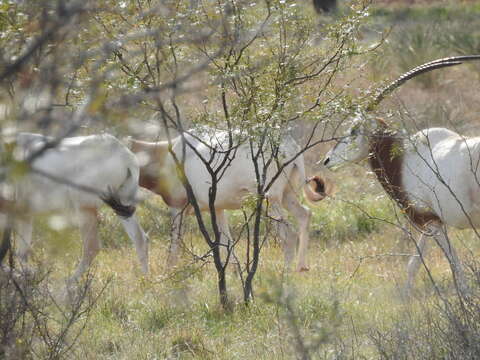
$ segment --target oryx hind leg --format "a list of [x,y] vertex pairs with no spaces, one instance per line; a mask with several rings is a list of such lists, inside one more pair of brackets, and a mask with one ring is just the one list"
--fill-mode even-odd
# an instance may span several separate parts
[[79,280],[80,278],[89,267],[100,249],[100,245],[97,232],[98,228],[97,208],[83,208],[78,211],[80,233],[83,241],[83,253],[82,258],[73,275],[69,278],[68,283],[71,284]]

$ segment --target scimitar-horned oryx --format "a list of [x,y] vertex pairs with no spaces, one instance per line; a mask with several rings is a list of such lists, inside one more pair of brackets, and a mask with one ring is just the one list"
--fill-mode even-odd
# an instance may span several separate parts
[[[221,234],[222,254],[225,259],[225,248],[233,243],[225,211],[229,209],[240,209],[247,195],[256,195],[257,183],[251,147],[247,142],[239,145],[227,154],[229,147],[228,132],[210,129],[210,134],[199,137],[186,132],[184,138],[186,143],[184,163],[185,175],[191,186],[198,205],[202,211],[209,211],[209,193],[212,181],[212,177],[203,161],[209,160],[212,165],[221,164],[226,155],[231,157],[224,169],[224,174],[218,179],[215,207],[216,220]],[[303,188],[306,198],[311,202],[321,201],[330,191],[333,186],[318,175],[307,179],[305,173],[304,159],[299,146],[291,136],[283,136],[275,161],[267,170],[266,185],[272,180],[282,163],[295,159],[283,168],[266,195],[271,213],[276,220],[275,223],[284,248],[285,261],[287,266],[292,262],[295,252],[297,235],[291,229],[283,213],[282,208],[286,209],[299,223],[299,235],[297,271],[307,271],[306,255],[309,239],[310,209],[299,202],[298,191]],[[172,153],[179,159],[182,159],[183,137],[179,136],[171,140],[172,154],[169,150],[169,141],[147,142],[130,139],[131,150],[138,155],[141,164],[140,173],[140,185],[160,195],[170,208],[173,219],[173,228],[168,266],[173,266],[177,261],[179,244],[181,240],[181,213],[189,204],[187,193],[177,171],[177,165]],[[259,172],[262,173],[265,165],[259,161]]]
[[97,214],[98,208],[105,203],[114,210],[135,246],[144,273],[148,272],[148,240],[134,214],[136,208],[139,173],[139,166],[136,157],[129,149],[113,136],[106,134],[64,138],[52,148],[45,147],[52,139],[39,134],[21,133],[16,136],[13,153],[20,159],[27,159],[37,152],[40,156],[35,156],[27,173],[21,177],[15,178],[6,186],[11,186],[14,191],[13,200],[1,202],[3,206],[2,212],[14,210],[14,227],[17,233],[17,253],[21,263],[25,264],[32,243],[33,220],[32,216],[36,214],[68,211],[77,217],[83,243],[83,256],[73,275],[69,278],[69,283],[78,280],[90,265],[100,248],[97,232],[98,219]]
[[446,225],[461,229],[480,227],[480,185],[479,181],[480,149],[480,137],[465,137],[445,128],[426,128],[407,138],[381,120],[369,115],[385,97],[408,80],[418,75],[443,67],[458,65],[465,61],[480,59],[480,55],[468,55],[435,60],[417,67],[401,76],[381,91],[367,107],[365,111],[357,115],[348,131],[327,154],[323,162],[326,167],[333,168],[367,159],[378,180],[388,194],[404,212],[412,223],[423,232],[418,244],[419,256],[412,256],[408,262],[406,292],[410,293],[414,279],[427,248],[427,234],[432,235],[448,259],[455,279],[460,289],[465,288],[464,275],[455,250],[449,241],[445,229]]

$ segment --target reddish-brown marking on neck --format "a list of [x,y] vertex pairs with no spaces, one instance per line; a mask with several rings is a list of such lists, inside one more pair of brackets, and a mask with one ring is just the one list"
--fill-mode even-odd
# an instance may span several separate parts
[[139,177],[139,184],[140,186],[149,190],[156,193],[156,189],[158,185],[158,179],[153,176],[148,175],[141,169]]
[[402,177],[403,149],[401,140],[393,133],[386,130],[371,136],[370,141],[370,151],[369,162],[371,167],[382,186],[392,199],[396,201],[399,206],[407,215],[412,222],[420,227],[424,227],[428,224],[434,222],[441,222],[438,216],[430,211],[420,211],[409,201],[407,193],[403,190]]
[[140,186],[149,190],[161,196],[164,201],[168,206],[176,208],[182,208],[186,206],[188,202],[186,197],[176,198],[172,197],[169,192],[165,190],[165,186],[160,183],[158,178],[150,175],[146,174],[146,171],[142,171],[142,168],[140,172],[139,183]]

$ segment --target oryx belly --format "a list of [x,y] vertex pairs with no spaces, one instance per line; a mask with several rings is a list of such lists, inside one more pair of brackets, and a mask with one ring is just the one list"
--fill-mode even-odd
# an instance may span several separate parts
[[[204,159],[210,160],[211,169],[221,168],[217,176],[217,190],[215,206],[222,209],[238,209],[247,198],[257,193],[257,177],[252,156],[252,150],[249,144],[245,143],[230,151],[228,159],[223,163],[227,154],[228,144],[227,139],[216,137],[214,141],[209,138],[209,147],[195,139],[188,137],[188,141],[195,147],[195,151],[190,148],[186,150],[185,172],[201,209],[208,210],[209,206],[209,195],[212,184],[212,177],[204,162],[200,160],[199,155]],[[284,170],[280,176],[275,180],[275,184],[269,192],[269,196],[276,197],[281,201],[284,189],[294,165],[290,163]],[[265,182],[269,183],[278,168],[275,160],[271,161],[271,155],[266,151],[263,159],[260,155],[258,162],[258,170],[261,177],[265,167],[265,163],[269,161]],[[291,138],[286,138],[280,148],[279,162],[294,157],[298,151],[296,143]],[[212,147],[216,147],[217,153],[212,157]],[[176,147],[175,152],[180,155],[180,149]],[[254,148],[253,153],[258,149]]]

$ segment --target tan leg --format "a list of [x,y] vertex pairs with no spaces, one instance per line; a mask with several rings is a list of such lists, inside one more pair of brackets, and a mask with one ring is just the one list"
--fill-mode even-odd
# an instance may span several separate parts
[[229,255],[229,262],[232,263],[239,264],[234,254],[234,248],[233,239],[230,232],[228,221],[227,217],[224,210],[218,210],[216,214],[217,225],[221,234],[220,242],[221,244],[220,252],[222,264],[224,264],[228,255]]
[[459,260],[456,252],[453,246],[449,240],[445,229],[437,226],[437,231],[435,232],[434,237],[437,243],[440,247],[444,253],[448,261],[451,268],[452,272],[460,291],[463,292],[467,290],[467,284],[463,270],[463,268]]
[[179,253],[179,249],[182,239],[182,231],[183,215],[184,217],[183,211],[177,209],[171,208],[170,211],[172,221],[171,240],[169,252],[167,262],[167,267],[169,268],[173,267],[177,264],[178,260]]
[[297,239],[297,236],[293,230],[292,232],[291,225],[285,219],[282,209],[277,203],[271,203],[269,210],[270,210],[271,214],[270,214],[274,219],[274,224],[277,234],[280,238],[284,253],[285,262],[285,266],[290,269],[295,255]]
[[88,268],[100,249],[100,246],[97,233],[98,222],[97,215],[97,209],[95,208],[84,209],[79,210],[80,224],[80,231],[83,242],[83,255],[81,260],[74,273],[70,278],[68,282],[71,283],[78,281],[78,280]]
[[309,231],[311,215],[311,210],[308,208],[300,204],[296,195],[291,189],[292,188],[287,188],[283,200],[283,206],[288,210],[291,215],[295,217],[299,227],[299,239],[298,258],[297,271],[308,271],[309,269],[306,260],[307,253],[309,240]]
[[404,295],[410,296],[413,286],[416,275],[422,262],[422,258],[426,257],[428,250],[428,237],[422,234],[417,244],[417,250],[418,254],[410,257],[407,267],[407,280],[404,291]]
[[139,223],[135,215],[128,218],[124,218],[120,217],[121,222],[125,230],[134,244],[141,266],[143,273],[146,274],[148,273],[148,239],[142,228]]

